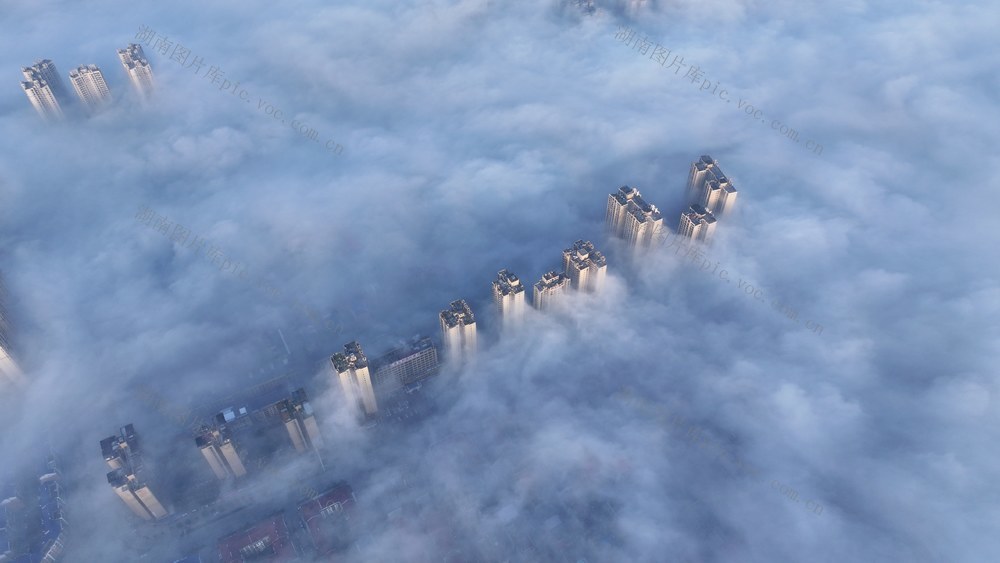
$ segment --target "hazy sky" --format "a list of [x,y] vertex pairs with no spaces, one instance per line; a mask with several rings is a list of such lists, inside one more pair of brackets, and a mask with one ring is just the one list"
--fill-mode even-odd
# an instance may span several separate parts
[[[356,561],[441,560],[454,548],[484,558],[519,559],[493,542],[530,543],[538,559],[576,561],[986,561],[1000,558],[998,362],[1000,355],[996,157],[1000,52],[993,41],[1000,14],[995,3],[753,2],[601,2],[590,17],[564,2],[479,0],[278,5],[257,1],[143,3],[0,0],[0,127],[0,259],[29,390],[1,392],[0,475],[36,462],[40,444],[52,444],[74,484],[68,561],[129,561],[124,532],[133,522],[106,483],[97,441],[133,421],[153,456],[191,460],[191,473],[208,471],[182,428],[134,396],[142,382],[176,405],[208,404],[261,377],[260,365],[275,361],[281,328],[299,373],[317,373],[310,383],[337,468],[357,493],[366,536],[348,556]],[[530,316],[520,334],[483,339],[476,369],[442,371],[436,415],[388,442],[358,428],[319,362],[356,337],[373,356],[403,337],[437,331],[436,314],[455,298],[468,298],[486,332],[494,329],[488,286],[498,270],[508,267],[530,284],[560,263],[560,251],[580,238],[592,240],[609,255],[608,288],[598,296],[574,296],[565,311]],[[624,184],[637,186],[675,228],[690,163],[703,153],[713,155],[740,191],[737,214],[722,221],[708,256],[729,282],[663,248],[635,264],[603,230],[606,195]],[[19,68],[50,57],[64,77],[78,64],[99,64],[117,101],[99,116],[44,125],[18,87]],[[145,25],[204,60],[201,74],[147,47],[159,90],[147,108],[135,102],[115,54]],[[247,280],[135,220],[142,205],[199,235],[247,269]],[[698,83],[619,40],[622,25],[699,67]],[[292,466],[260,487],[277,494],[297,483]],[[344,326],[340,334],[310,320],[296,302]],[[182,548],[165,538],[154,560],[180,558]],[[280,120],[300,120],[319,133],[315,143]],[[798,323],[771,309],[775,298],[798,311]],[[771,129],[775,119],[799,132],[800,144]],[[222,80],[239,81],[247,96],[219,89]],[[773,482],[797,490],[801,503],[785,497]],[[309,329],[326,345],[305,351]],[[204,74],[214,65],[226,74],[215,84]],[[329,138],[344,148],[338,156],[323,148]]]

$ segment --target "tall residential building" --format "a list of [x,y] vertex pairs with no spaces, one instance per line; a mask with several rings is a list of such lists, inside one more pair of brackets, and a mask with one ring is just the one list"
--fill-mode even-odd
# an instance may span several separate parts
[[570,286],[570,280],[562,273],[555,271],[551,271],[543,275],[543,277],[534,286],[533,304],[536,309],[543,310],[550,308],[561,296],[565,294]]
[[737,191],[730,181],[724,174],[718,164],[711,156],[704,155],[692,164],[687,186],[686,201],[688,205],[698,204],[717,217],[723,217],[733,209],[737,196]]
[[225,424],[218,424],[213,428],[204,425],[195,440],[196,444],[218,479],[225,479],[229,477],[241,477],[247,473],[246,469],[234,442],[231,431]]
[[[54,563],[62,560],[67,536],[67,528],[65,492],[61,485],[61,472],[53,455],[46,455],[43,464],[34,465],[34,469],[23,468],[13,472],[15,463],[0,470],[0,563]],[[30,451],[21,462],[35,457]]]
[[714,234],[717,222],[713,214],[698,204],[694,204],[685,212],[681,214],[680,220],[677,231],[678,235],[706,242],[710,242]]
[[439,363],[437,351],[429,337],[421,337],[417,336],[405,346],[395,348],[372,362],[374,388],[381,393],[389,393],[433,375],[439,370]]
[[336,353],[331,358],[333,370],[338,376],[343,391],[352,405],[357,405],[366,415],[371,416],[377,414],[377,405],[367,360],[358,341],[353,341],[344,345],[345,351],[341,353]]
[[293,393],[291,399],[287,399],[278,403],[282,422],[297,452],[304,452],[311,448],[315,450],[322,448],[323,442],[315,416],[304,389],[300,388]]
[[624,239],[634,247],[648,247],[664,227],[661,213],[655,206],[644,201],[638,189],[627,186],[621,186],[617,193],[609,194],[606,215],[606,220],[609,230],[616,236]]
[[107,474],[108,482],[123,501],[136,515],[146,520],[153,520],[165,517],[169,513],[152,492],[146,480],[147,476],[143,463],[138,440],[131,423],[120,429],[119,434],[108,437],[101,441],[102,454],[112,471]]
[[141,99],[146,100],[152,95],[154,88],[153,75],[149,64],[140,45],[132,43],[128,45],[125,49],[118,49],[117,54],[127,75],[133,87],[139,95]]
[[43,79],[50,87],[57,100],[61,103],[65,103],[69,101],[69,93],[54,64],[50,59],[43,59],[38,61],[30,67],[23,67],[22,72],[24,73],[29,70],[36,72],[42,81]]
[[82,65],[69,73],[71,83],[84,106],[92,113],[102,108],[111,98],[110,92],[105,81],[102,73],[96,65]]
[[572,247],[563,251],[563,266],[566,277],[570,279],[573,288],[592,292],[599,291],[603,286],[606,275],[607,265],[606,260],[602,253],[596,250],[593,244],[589,241],[577,240]]
[[65,101],[64,88],[54,66],[50,60],[46,59],[30,67],[23,67],[22,71],[25,81],[21,82],[21,86],[32,105],[43,119],[50,120],[55,120],[63,117],[60,99]]
[[439,316],[443,337],[445,351],[449,362],[454,364],[474,360],[477,346],[477,338],[475,318],[471,309],[465,300],[457,300],[450,303],[450,308],[442,311]]
[[12,355],[12,347],[9,339],[10,327],[8,316],[5,307],[6,289],[1,276],[0,279],[0,389],[8,384],[23,385],[27,382],[20,368]]
[[525,287],[517,276],[505,269],[504,269],[498,272],[497,279],[492,282],[494,304],[503,326],[509,328],[518,325],[523,320],[525,305]]

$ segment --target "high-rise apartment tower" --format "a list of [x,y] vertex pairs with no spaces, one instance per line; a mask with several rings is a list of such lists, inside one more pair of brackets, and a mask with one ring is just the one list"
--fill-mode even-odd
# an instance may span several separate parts
[[343,391],[352,405],[357,405],[366,415],[371,416],[377,414],[377,404],[367,360],[359,343],[354,341],[344,345],[345,351],[341,353],[336,353],[331,358],[333,370],[337,374]]
[[449,362],[454,364],[472,361],[475,357],[477,342],[476,321],[471,309],[465,300],[457,300],[450,303],[449,309],[441,311],[439,318],[443,337],[445,352]]

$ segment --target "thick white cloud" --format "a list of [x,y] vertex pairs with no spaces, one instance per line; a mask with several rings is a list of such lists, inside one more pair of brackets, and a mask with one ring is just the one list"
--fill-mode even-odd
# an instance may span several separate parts
[[[34,383],[24,394],[1,397],[0,468],[9,471],[34,463],[39,444],[50,443],[66,461],[74,526],[70,561],[131,560],[143,541],[124,538],[129,519],[105,482],[96,443],[122,423],[133,421],[175,488],[204,479],[207,472],[176,412],[203,414],[238,389],[290,370],[313,391],[332,448],[323,477],[303,461],[258,478],[251,512],[281,509],[300,482],[317,488],[345,478],[358,493],[362,534],[348,558],[421,560],[716,561],[834,560],[979,561],[995,559],[997,443],[998,273],[992,244],[996,235],[997,53],[991,42],[1000,13],[990,2],[885,6],[860,1],[819,7],[790,2],[602,2],[592,17],[565,3],[430,0],[415,6],[380,0],[350,6],[284,6],[241,2],[79,6],[64,2],[7,2],[0,16],[0,53],[10,86],[0,98],[0,255],[24,366]],[[372,355],[413,333],[436,331],[436,313],[454,298],[468,298],[489,332],[489,281],[506,266],[530,283],[559,264],[560,250],[580,237],[608,250],[612,274],[606,294],[574,298],[572,311],[531,317],[522,334],[498,340],[486,336],[476,370],[445,370],[428,392],[435,411],[411,429],[379,433],[358,428],[319,364],[348,339],[358,338]],[[739,211],[724,222],[706,257],[728,272],[729,282],[664,248],[637,265],[603,235],[604,199],[621,184],[635,185],[675,223],[690,162],[705,153],[715,155],[740,190]],[[44,126],[15,86],[19,67],[51,57],[63,74],[83,62],[99,64],[119,102],[103,115]],[[147,109],[132,102],[115,52],[144,24],[190,49],[249,92],[246,101],[147,48],[160,87]],[[142,204],[210,241],[250,273],[245,280],[133,219]],[[729,103],[613,38],[620,24],[631,26],[728,89]],[[215,542],[169,535],[147,542],[162,561]],[[263,101],[318,131],[316,143],[257,108]],[[161,393],[168,410],[134,398],[140,382]],[[800,144],[771,129],[772,119],[799,131]],[[773,299],[798,312],[797,322],[772,309]],[[763,122],[740,110],[741,100],[762,111]],[[345,147],[339,156],[325,151],[328,138]],[[824,145],[819,156],[804,148],[807,139]],[[746,284],[762,291],[763,303],[743,291]],[[782,495],[781,486],[797,490],[801,503]],[[278,328],[292,350],[287,366]]]

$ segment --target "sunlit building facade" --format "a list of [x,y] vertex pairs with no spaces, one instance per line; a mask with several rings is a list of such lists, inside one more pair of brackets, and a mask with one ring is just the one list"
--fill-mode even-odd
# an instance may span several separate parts
[[117,54],[133,88],[139,95],[141,99],[146,100],[152,95],[154,88],[154,84],[152,71],[148,61],[145,56],[141,46],[137,44],[129,44],[126,48],[117,50]]
[[697,204],[713,214],[716,218],[723,217],[733,210],[737,197],[737,190],[719,167],[718,162],[708,155],[704,155],[692,164],[689,176],[686,194],[686,204],[691,205]]
[[300,388],[293,393],[292,398],[281,401],[278,404],[282,422],[296,451],[301,453],[310,450],[318,450],[323,447],[323,442],[315,415],[306,395],[305,390]]
[[107,464],[112,470],[107,475],[108,483],[125,504],[132,510],[134,514],[145,520],[156,520],[167,516],[168,512],[154,494],[149,486],[139,446],[139,442],[132,423],[120,428],[118,435],[109,436],[100,442],[102,453]]
[[69,72],[70,80],[83,105],[92,113],[98,111],[111,100],[111,95],[102,73],[96,65],[83,65]]
[[606,222],[609,230],[614,236],[625,239],[631,246],[638,248],[649,247],[654,239],[659,235],[664,227],[662,215],[656,206],[646,202],[637,189],[627,186],[621,186],[617,193],[609,194],[607,205]]
[[24,80],[21,84],[22,89],[37,112],[44,120],[60,120],[64,115],[61,104],[66,101],[65,89],[53,62],[47,58],[30,67],[23,67],[22,72]]
[[498,272],[497,279],[492,282],[493,300],[503,327],[508,329],[517,325],[523,321],[525,306],[525,287],[519,278],[505,269]]
[[332,367],[338,377],[342,390],[352,405],[358,405],[365,415],[370,416],[376,415],[378,411],[377,404],[367,359],[362,350],[361,346],[358,342],[354,341],[344,345],[345,352],[334,354],[331,358]]
[[449,362],[455,364],[474,360],[477,347],[477,332],[475,318],[471,309],[465,300],[457,300],[450,303],[450,308],[440,312],[439,318],[442,331],[445,353]]
[[714,235],[717,222],[713,214],[698,204],[694,204],[685,212],[681,214],[680,220],[677,231],[678,235],[694,239],[699,241],[710,242]]
[[544,274],[539,282],[534,285],[533,296],[533,306],[539,310],[545,310],[553,307],[554,303],[558,302],[571,285],[569,278],[563,273],[556,271],[551,271]]
[[596,250],[593,244],[589,241],[577,240],[572,247],[563,251],[563,262],[564,272],[574,289],[592,292],[600,291],[604,284],[607,268],[607,262],[602,253]]

